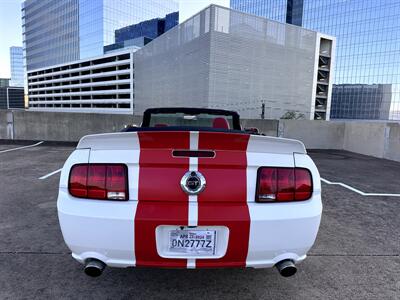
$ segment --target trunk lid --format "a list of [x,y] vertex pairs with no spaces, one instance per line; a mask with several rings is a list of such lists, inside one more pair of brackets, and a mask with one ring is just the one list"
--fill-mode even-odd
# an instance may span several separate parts
[[[279,160],[289,167],[293,165],[293,153],[305,153],[304,145],[298,141],[239,133],[199,131],[145,131],[95,135],[85,137],[78,143],[78,148],[89,148],[93,151],[107,151],[111,157],[113,153],[126,153],[116,150],[133,150],[132,155],[138,156],[134,166],[128,166],[138,169],[137,178],[129,178],[137,181],[137,201],[156,201],[187,202],[190,196],[182,189],[181,184],[182,177],[189,171],[198,171],[203,175],[206,181],[206,188],[197,195],[197,202],[224,202],[241,203],[246,202],[249,197],[248,188],[251,194],[255,188],[257,167],[267,164],[274,164],[274,160]],[[196,151],[205,151],[214,153],[214,157],[196,157]],[[176,150],[185,150],[185,155],[179,156],[173,155]],[[114,162],[119,158],[113,158]]]

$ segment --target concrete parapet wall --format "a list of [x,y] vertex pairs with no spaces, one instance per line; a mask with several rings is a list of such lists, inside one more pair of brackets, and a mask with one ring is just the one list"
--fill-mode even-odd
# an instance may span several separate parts
[[242,128],[255,128],[259,129],[259,131],[269,136],[277,136],[278,134],[279,120],[272,120],[252,119],[243,119],[241,120]]
[[308,149],[343,149],[345,126],[345,122],[308,121],[310,120],[279,120],[279,136],[287,138],[298,139],[302,141]]
[[[242,119],[242,126],[246,128],[255,127],[266,135],[297,139],[302,141],[308,149],[330,149],[345,150],[386,159],[400,161],[400,123],[365,121],[333,121],[329,122],[323,121],[295,120],[264,120]],[[127,124],[141,124],[141,116],[106,114],[64,113],[58,113],[23,111],[0,111],[0,139],[33,140],[60,141],[78,141],[83,135],[119,131]]]
[[14,129],[15,139],[26,140],[68,141],[78,141],[83,135],[110,132],[115,132],[120,130],[127,124],[131,124],[137,121],[133,116],[125,115],[103,114],[60,113],[39,112],[19,111],[14,111]]
[[371,121],[330,121],[332,122],[320,121],[290,120],[279,120],[279,136],[301,140],[308,149],[330,149],[345,150],[366,155],[393,160],[400,161],[400,123],[381,122]]
[[384,158],[390,159],[391,160],[400,161],[400,123],[392,123],[387,125],[386,137],[385,141]]
[[385,150],[385,144],[387,123],[371,122],[347,122],[345,125],[345,129],[343,149],[353,152],[383,158]]
[[0,139],[14,139],[15,137],[13,129],[14,119],[14,115],[12,111],[2,110],[0,110]]
[[10,138],[7,135],[7,111],[5,110],[0,110],[0,139],[5,139]]

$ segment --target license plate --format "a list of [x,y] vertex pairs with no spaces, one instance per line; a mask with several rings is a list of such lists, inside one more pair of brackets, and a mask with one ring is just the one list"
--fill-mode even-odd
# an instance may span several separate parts
[[172,252],[188,254],[197,255],[214,255],[215,251],[216,231],[214,230],[171,230],[169,234],[169,251]]

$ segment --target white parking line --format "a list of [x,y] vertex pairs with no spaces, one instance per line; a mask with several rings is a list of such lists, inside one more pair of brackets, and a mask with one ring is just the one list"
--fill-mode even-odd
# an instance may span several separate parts
[[10,149],[5,150],[1,150],[0,153],[4,153],[12,151],[24,149],[34,147],[39,145],[43,143],[45,141],[41,141],[37,143],[36,144],[24,146]]
[[54,175],[58,173],[63,169],[61,168],[59,169],[54,171],[43,176],[38,179],[43,180]]
[[321,178],[321,181],[327,184],[332,185],[338,185],[357,193],[363,196],[374,196],[393,197],[400,197],[400,194],[394,194],[376,193],[366,193],[359,190],[346,184],[339,182],[332,182],[323,178]]

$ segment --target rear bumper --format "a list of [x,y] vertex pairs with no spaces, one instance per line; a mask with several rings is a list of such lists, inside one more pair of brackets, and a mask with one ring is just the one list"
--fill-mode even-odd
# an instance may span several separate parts
[[[138,202],[134,201],[119,202],[78,199],[70,196],[66,190],[60,189],[57,206],[60,225],[65,242],[72,252],[72,256],[82,264],[87,258],[96,258],[113,267],[147,266],[152,267],[190,267],[187,259],[169,259],[158,260],[146,259],[138,262],[135,251],[139,245],[135,245],[135,219]],[[283,259],[290,259],[297,263],[305,259],[307,253],[314,243],[318,230],[320,222],[322,207],[320,195],[314,195],[312,199],[304,202],[271,204],[247,203],[250,219],[248,230],[248,241],[246,258],[235,257],[234,250],[227,259],[196,259],[195,267],[252,267],[256,268],[271,267]],[[234,219],[227,213],[227,221],[228,227],[241,227],[245,224],[244,220]],[[138,220],[144,223],[156,222],[163,224],[163,219]],[[223,225],[225,221],[219,219],[217,223],[203,224],[198,225]],[[164,225],[171,225],[171,220],[167,220]],[[141,239],[136,239],[136,243],[141,243]],[[229,230],[232,235],[235,230]],[[150,252],[155,250],[149,248]]]

